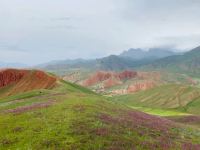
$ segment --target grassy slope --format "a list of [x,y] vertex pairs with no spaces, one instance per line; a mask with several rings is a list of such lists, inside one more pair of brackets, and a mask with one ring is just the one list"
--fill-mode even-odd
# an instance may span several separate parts
[[140,106],[152,108],[161,108],[172,109],[183,108],[187,111],[190,107],[195,106],[200,103],[200,89],[195,87],[185,85],[171,84],[166,84],[168,85],[163,85],[144,91],[139,92],[134,94],[118,96],[114,97],[115,100],[118,100],[128,105],[135,106]]
[[171,56],[161,59],[157,60],[154,62],[148,65],[144,66],[142,66],[143,69],[152,70],[162,70],[172,72],[186,74],[195,77],[199,77],[200,71],[200,47],[198,47],[194,49],[188,52],[187,52],[183,55]]
[[[71,149],[131,149],[135,148],[140,149],[161,149],[165,148],[170,149],[181,149],[181,147],[191,147],[191,144],[185,144],[188,143],[196,143],[200,144],[200,132],[196,130],[175,125],[167,120],[158,117],[145,114],[135,111],[117,103],[108,101],[104,97],[97,95],[86,89],[76,85],[62,81],[59,86],[52,90],[39,90],[17,95],[0,100],[0,149]],[[38,109],[28,110],[12,113],[6,112],[9,110],[21,110],[20,108],[39,103],[49,103],[51,106]]]
[[112,101],[116,101],[121,103],[127,106],[149,114],[161,116],[176,122],[190,126],[193,128],[200,128],[200,97],[199,92],[200,94],[200,90],[199,88],[182,85],[168,84],[170,85],[165,85],[158,87],[146,91],[135,93],[137,94],[118,96],[111,98]]

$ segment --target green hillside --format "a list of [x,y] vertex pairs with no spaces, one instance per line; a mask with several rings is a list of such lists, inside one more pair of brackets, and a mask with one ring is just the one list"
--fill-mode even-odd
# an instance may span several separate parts
[[166,84],[168,85],[163,85],[144,91],[139,92],[134,94],[118,96],[114,97],[115,100],[123,103],[129,106],[136,107],[156,108],[163,109],[173,109],[179,110],[190,113],[199,113],[200,115],[200,111],[198,109],[200,106],[200,89],[198,88],[186,85],[176,84]]
[[94,149],[117,149],[121,150],[128,149],[137,149],[141,150],[150,149],[182,149],[182,147],[196,148],[200,142],[200,131],[186,126],[177,124],[167,119],[146,114],[117,103],[106,100],[105,98],[94,93],[82,87],[61,80],[54,89],[38,90],[26,92],[22,94],[11,96],[0,100],[0,149],[65,149],[70,150],[79,149],[83,150]]
[[182,55],[172,56],[167,57],[156,61],[148,65],[141,67],[146,70],[146,69],[151,70],[165,70],[178,73],[182,73],[197,77],[200,77],[200,47],[198,47]]

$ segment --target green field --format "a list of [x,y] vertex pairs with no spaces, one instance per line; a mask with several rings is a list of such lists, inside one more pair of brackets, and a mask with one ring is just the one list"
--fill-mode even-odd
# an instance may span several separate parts
[[187,113],[172,109],[165,109],[153,108],[143,107],[131,106],[129,107],[146,113],[154,115],[166,117],[169,116],[179,116],[192,115],[188,113]]
[[198,109],[200,105],[200,90],[199,88],[186,85],[176,84],[165,84],[167,85],[163,85],[144,91],[138,92],[134,94],[130,94],[126,95],[116,96],[111,99],[113,99],[118,102],[120,102],[130,106],[144,107],[151,108],[174,109],[188,113],[199,113]]
[[[64,81],[60,81],[59,85],[55,88],[51,90],[37,90],[17,95],[11,96],[1,100],[0,105],[0,149],[21,149],[53,149],[65,149],[70,150],[79,149],[83,150],[110,149],[133,149],[133,148],[141,150],[146,149],[154,149],[154,148],[162,150],[163,148],[172,149],[180,149],[186,146],[194,147],[200,144],[200,130],[177,124],[166,119],[146,114],[135,110],[122,104],[111,101],[104,97],[92,92],[85,88]],[[156,114],[154,109],[151,114]],[[162,113],[161,110],[156,110],[157,112]],[[170,112],[171,115],[176,112]]]
[[200,94],[200,90],[199,88],[186,85],[178,84],[165,84],[167,85],[162,85],[148,90],[139,92],[134,94],[115,96],[108,99],[110,100],[121,104],[134,109],[150,114],[164,117],[173,121],[194,127],[200,128]]

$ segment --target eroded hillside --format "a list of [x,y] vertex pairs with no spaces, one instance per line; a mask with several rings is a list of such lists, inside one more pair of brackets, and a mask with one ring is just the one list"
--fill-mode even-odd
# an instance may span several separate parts
[[2,69],[4,70],[0,70],[0,90],[3,92],[0,92],[0,97],[4,96],[17,94],[37,89],[49,89],[55,86],[56,84],[56,77],[54,77],[42,71],[38,70],[26,70],[8,69]]
[[64,80],[78,84],[83,86],[89,88],[95,92],[107,95],[121,95],[139,92],[140,91],[144,91],[161,85],[172,84],[183,84],[191,86],[198,87],[200,82],[196,79],[191,77],[184,74],[182,74],[158,71],[139,71],[129,70],[125,70],[120,72],[109,71],[105,71],[89,72],[79,71],[71,72],[62,77]]

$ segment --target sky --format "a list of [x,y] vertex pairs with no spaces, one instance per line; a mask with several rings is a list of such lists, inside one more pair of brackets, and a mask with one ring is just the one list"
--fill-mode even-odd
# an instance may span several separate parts
[[191,49],[200,45],[200,0],[0,0],[0,62],[19,62],[31,65],[38,64],[54,60],[82,58],[86,59],[103,57],[112,54],[118,54],[130,48],[142,48],[146,49],[154,47],[170,47],[182,51]]

